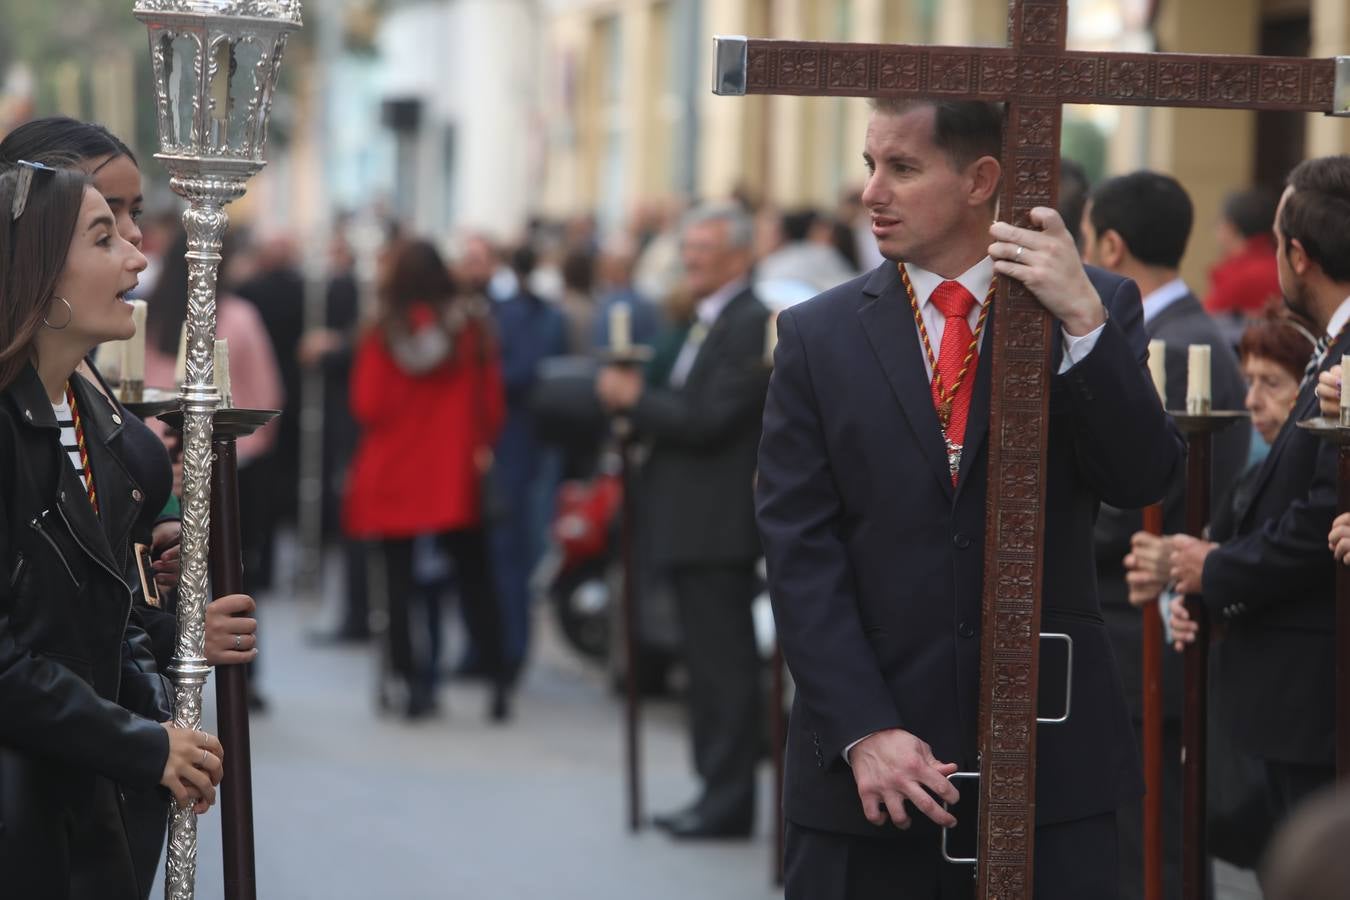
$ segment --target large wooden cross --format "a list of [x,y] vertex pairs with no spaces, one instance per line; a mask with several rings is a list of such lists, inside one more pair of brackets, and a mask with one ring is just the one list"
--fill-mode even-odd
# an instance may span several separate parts
[[[1027,228],[1032,207],[1057,205],[1062,107],[1065,103],[1282,110],[1350,114],[1350,60],[1180,54],[1067,52],[1067,0],[1010,0],[1007,48],[835,43],[717,38],[714,92],[721,94],[779,94],[813,96],[971,99],[1006,103],[1001,216]],[[981,668],[978,896],[983,900],[1014,900],[1031,897],[1034,823],[1036,716],[1051,335],[1051,319],[1021,283],[1001,278],[994,332]],[[1191,810],[1191,819],[1203,829],[1203,810]]]

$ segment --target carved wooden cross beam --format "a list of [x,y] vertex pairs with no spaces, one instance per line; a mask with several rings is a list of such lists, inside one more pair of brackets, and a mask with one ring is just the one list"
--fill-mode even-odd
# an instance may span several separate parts
[[[834,43],[717,38],[714,92],[721,94],[779,94],[816,96],[972,99],[1006,103],[1001,216],[1027,228],[1032,207],[1057,205],[1062,103],[1287,110],[1350,114],[1350,60],[1149,53],[1090,53],[1066,51],[1067,0],[1010,0],[1008,48]],[[1021,283],[1005,278],[1000,282],[992,344],[992,380],[981,660],[978,898],[1014,900],[1031,897],[1034,823],[1036,714],[1051,337],[1051,319]]]

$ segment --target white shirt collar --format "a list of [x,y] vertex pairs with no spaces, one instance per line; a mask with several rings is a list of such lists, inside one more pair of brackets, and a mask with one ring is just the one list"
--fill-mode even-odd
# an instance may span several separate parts
[[696,308],[696,314],[699,321],[704,325],[709,327],[715,322],[729,302],[746,288],[749,282],[747,278],[742,277],[728,283],[699,302]]
[[1158,288],[1142,298],[1144,320],[1146,324],[1150,322],[1172,305],[1189,294],[1189,289],[1182,278],[1178,277]]
[[1328,322],[1327,335],[1334,339],[1350,320],[1350,297],[1346,297]]
[[903,263],[915,293],[915,298],[922,308],[930,303],[932,294],[941,283],[947,280],[955,280],[968,290],[974,297],[978,306],[982,307],[986,302],[994,274],[992,259],[987,256],[955,279],[946,279],[941,276],[907,262]]

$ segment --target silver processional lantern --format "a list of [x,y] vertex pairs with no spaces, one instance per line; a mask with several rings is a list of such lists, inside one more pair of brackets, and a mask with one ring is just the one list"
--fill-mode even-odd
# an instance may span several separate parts
[[[213,416],[220,399],[213,373],[217,274],[222,238],[228,219],[223,206],[245,194],[248,179],[263,167],[268,118],[288,35],[301,26],[301,0],[136,0],[133,14],[148,27],[161,152],[156,155],[171,174],[171,188],[189,203],[183,217],[188,239],[189,286],[186,373],[181,389],[184,442],[181,578],[176,651],[169,671],[175,686],[175,725],[193,729],[200,728],[203,687],[210,670],[204,657],[204,616],[208,598],[208,537]],[[166,900],[191,900],[195,893],[197,822],[192,810],[174,807],[168,844]]]

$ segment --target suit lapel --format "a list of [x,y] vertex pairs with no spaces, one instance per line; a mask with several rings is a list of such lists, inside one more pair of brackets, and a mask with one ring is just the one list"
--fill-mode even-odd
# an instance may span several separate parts
[[945,447],[932,398],[931,388],[909,302],[895,264],[886,261],[872,275],[863,290],[865,301],[858,311],[859,321],[886,378],[934,475],[950,497],[953,491]]
[[695,382],[705,368],[709,359],[715,358],[716,346],[724,337],[728,327],[728,322],[736,308],[753,298],[752,292],[747,288],[728,301],[707,331],[698,348],[685,379],[685,386]]

